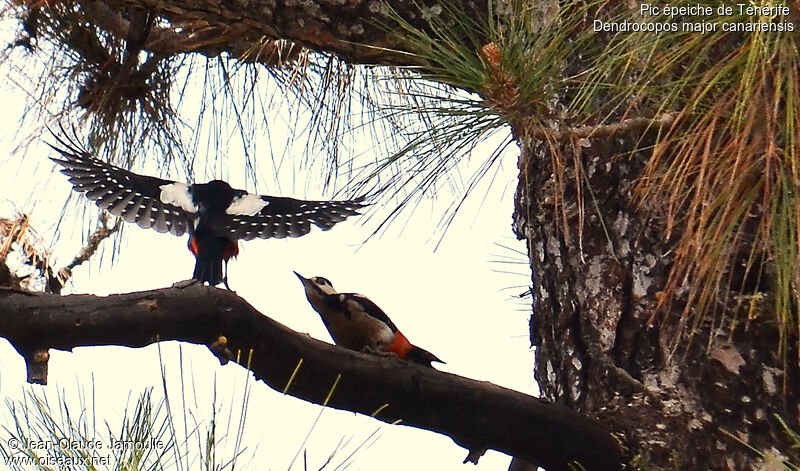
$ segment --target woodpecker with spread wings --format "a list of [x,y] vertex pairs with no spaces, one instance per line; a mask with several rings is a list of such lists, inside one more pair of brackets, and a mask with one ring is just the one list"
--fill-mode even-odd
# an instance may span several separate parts
[[432,362],[445,363],[431,353],[410,343],[380,307],[363,295],[354,293],[337,293],[330,281],[322,277],[305,278],[296,272],[294,272],[303,284],[307,298],[312,306],[319,314],[336,344],[352,350],[381,354],[392,354],[402,359],[430,367]]
[[223,282],[227,288],[227,276],[223,276],[223,261],[227,270],[227,261],[238,254],[238,240],[299,237],[309,233],[312,224],[325,231],[359,211],[365,205],[364,198],[341,201],[307,201],[284,197],[263,196],[232,188],[227,182],[216,180],[201,184],[189,184],[136,174],[97,159],[80,145],[54,134],[59,146],[52,146],[63,158],[51,158],[65,168],[60,171],[68,176],[76,191],[82,193],[104,210],[129,222],[164,233],[168,232],[177,236],[189,233],[188,249],[197,257],[192,279],[214,286]]

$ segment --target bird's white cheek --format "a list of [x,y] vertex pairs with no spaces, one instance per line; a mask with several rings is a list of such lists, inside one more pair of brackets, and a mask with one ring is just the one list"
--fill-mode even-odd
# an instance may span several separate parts
[[251,194],[247,194],[236,198],[232,201],[231,205],[226,209],[226,213],[230,215],[238,215],[253,216],[258,213],[270,203],[262,199],[259,195]]
[[176,182],[175,183],[163,185],[161,187],[161,192],[159,197],[162,202],[166,204],[171,204],[180,208],[190,213],[196,213],[198,210],[197,206],[194,204],[189,190],[189,185],[184,183]]

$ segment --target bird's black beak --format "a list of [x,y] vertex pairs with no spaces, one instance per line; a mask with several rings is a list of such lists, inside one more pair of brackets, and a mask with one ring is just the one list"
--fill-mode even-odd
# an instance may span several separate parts
[[292,272],[299,278],[302,283],[307,295],[315,294],[319,296],[324,296],[324,294],[317,284],[310,279],[304,277],[295,271]]
[[302,281],[309,281],[301,275],[295,271],[292,272]]

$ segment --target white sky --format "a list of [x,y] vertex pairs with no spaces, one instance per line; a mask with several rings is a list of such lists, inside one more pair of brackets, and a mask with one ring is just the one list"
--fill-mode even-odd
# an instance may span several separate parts
[[[535,394],[528,336],[529,300],[511,299],[530,283],[530,273],[524,264],[509,266],[495,261],[513,255],[497,243],[525,252],[524,243],[515,241],[510,227],[517,173],[514,150],[503,157],[498,174],[489,188],[483,183],[465,203],[440,247],[434,251],[439,235],[437,225],[452,196],[439,193],[437,201],[424,201],[405,225],[401,220],[384,235],[360,245],[386,207],[364,226],[365,217],[346,220],[327,233],[316,230],[300,239],[243,242],[239,259],[229,265],[230,286],[263,313],[297,331],[327,341],[331,339],[291,270],[307,276],[325,275],[340,292],[361,292],[381,306],[410,340],[448,362],[438,369]],[[205,347],[167,343],[142,349],[114,347],[80,348],[73,352],[51,351],[48,387],[26,385],[24,361],[4,339],[0,339],[0,399],[15,400],[27,390],[53,398],[60,392],[73,411],[81,411],[80,390],[93,392],[97,421],[118,424],[126,404],[151,386],[161,397],[163,367],[174,418],[181,423],[200,424],[204,434],[216,396],[219,439],[231,415],[234,419],[217,453],[219,462],[233,456],[245,389],[248,395],[239,468],[287,470],[322,408],[274,391],[233,363],[222,367]],[[510,457],[490,451],[475,466],[461,463],[467,452],[445,436],[404,426],[393,426],[348,412],[325,409],[307,441],[308,469],[319,469],[341,440],[353,437],[353,443],[333,457],[332,470],[377,428],[381,437],[368,449],[358,450],[349,469],[505,470]],[[46,157],[53,153],[39,142],[33,142],[24,158],[11,150],[21,142],[11,138],[24,105],[20,92],[7,87],[0,89],[0,101],[5,107],[0,134],[0,216],[9,216],[10,206],[33,214],[32,225],[48,239],[72,186]],[[95,260],[76,269],[67,293],[107,294],[165,287],[191,276],[194,260],[186,248],[186,236],[180,238],[128,225],[121,256],[112,264]],[[306,189],[312,169],[283,168],[274,179],[260,181],[257,190],[270,195],[278,181],[283,195],[310,199],[331,197],[319,187]],[[53,250],[59,267],[69,262],[93,228],[74,214],[66,215],[66,227]],[[252,190],[235,170],[238,145],[231,145],[227,172],[233,186]],[[469,175],[490,149],[480,150],[461,167]],[[0,440],[5,440],[12,420],[0,405]],[[303,469],[302,455],[290,469]],[[195,454],[198,448],[196,437],[188,449]],[[87,214],[95,212],[94,203],[89,203]],[[274,171],[266,166],[259,169],[262,174]],[[511,269],[519,275],[497,272]]]

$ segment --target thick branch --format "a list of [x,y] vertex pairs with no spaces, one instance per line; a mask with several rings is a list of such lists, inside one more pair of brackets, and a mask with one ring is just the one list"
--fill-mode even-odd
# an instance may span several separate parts
[[[150,29],[145,42],[140,46],[160,58],[182,53],[195,52],[210,56],[217,56],[223,51],[242,60],[262,63],[269,66],[280,66],[295,60],[301,52],[301,47],[289,41],[260,37],[254,40],[252,34],[227,25],[210,26],[207,22],[194,19],[185,19],[172,26],[155,26]],[[123,12],[113,8],[104,2],[97,1],[86,3],[86,8],[92,19],[105,30],[118,37],[124,38],[130,35],[131,23],[123,17]],[[238,37],[239,32],[245,36]]]
[[[390,23],[383,0],[245,0],[237,2],[222,2],[203,0],[124,0],[125,4],[152,10],[188,32],[196,31],[199,35],[208,30],[214,32],[214,45],[223,50],[240,51],[243,40],[257,45],[263,38],[288,40],[316,51],[334,53],[351,63],[398,65],[415,65],[418,61],[409,54],[402,38],[385,27]],[[424,26],[419,7],[424,2],[388,1],[387,4],[409,23]],[[482,16],[486,16],[487,6],[485,0],[472,1],[456,0],[453,10],[473,11]],[[442,15],[441,6],[425,9],[425,15]]]
[[540,465],[550,470],[566,470],[570,461],[581,463],[587,470],[619,469],[620,453],[617,442],[597,423],[572,410],[511,390],[389,358],[362,354],[336,347],[295,332],[263,315],[232,292],[195,285],[184,288],[174,288],[102,297],[83,295],[61,296],[0,291],[0,336],[8,339],[38,373],[46,371],[47,348],[67,350],[80,346],[113,345],[140,347],[162,340],[176,340],[213,346],[216,353],[220,351],[220,339],[237,363],[246,365],[272,388],[283,391],[302,358],[302,363],[288,389],[287,393],[321,405],[339,373],[341,377],[328,406],[368,414],[380,410],[376,418],[391,423],[399,420],[404,424],[443,433],[470,450],[470,456],[478,456],[486,449],[495,449]]

